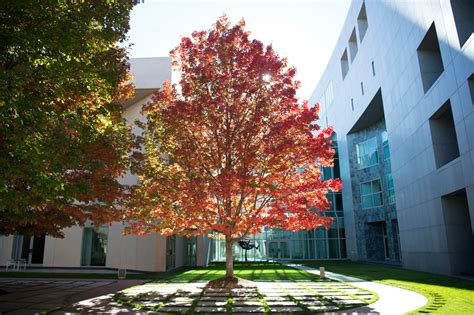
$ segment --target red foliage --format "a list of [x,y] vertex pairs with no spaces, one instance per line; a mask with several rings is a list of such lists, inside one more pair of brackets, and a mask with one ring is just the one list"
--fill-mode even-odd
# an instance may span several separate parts
[[146,150],[135,153],[136,162],[135,171],[139,176],[140,184],[133,193],[134,199],[128,218],[131,222],[130,231],[137,233],[158,232],[164,234],[196,235],[216,232],[224,235],[233,242],[260,231],[265,226],[289,230],[311,229],[332,224],[332,219],[319,214],[331,206],[325,196],[330,191],[341,190],[341,180],[322,180],[320,166],[332,166],[334,151],[331,147],[332,128],[322,129],[317,125],[319,105],[310,108],[306,102],[300,103],[295,95],[300,83],[294,79],[296,71],[287,65],[287,60],[278,56],[270,46],[264,46],[260,41],[249,39],[249,33],[245,31],[243,21],[232,27],[226,17],[221,17],[211,30],[192,33],[192,37],[185,37],[172,53],[174,66],[181,72],[180,89],[167,83],[142,110],[147,119],[141,143]]

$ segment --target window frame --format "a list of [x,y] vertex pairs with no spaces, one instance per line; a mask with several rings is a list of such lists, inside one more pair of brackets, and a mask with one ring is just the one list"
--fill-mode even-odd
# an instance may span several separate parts
[[[377,136],[374,136],[361,142],[355,144],[356,148],[357,168],[360,170],[374,166],[379,164],[379,156],[378,149]],[[367,165],[363,165],[361,162],[362,159],[360,158],[361,156],[359,154],[360,149],[358,148],[360,147],[364,144],[370,142],[368,141],[374,140],[375,142],[375,148],[376,162],[372,164]]]
[[[387,184],[388,202],[389,205],[393,205],[396,204],[395,194],[393,178],[393,174],[391,172],[386,174]],[[390,181],[393,184],[391,185],[390,186]]]
[[[390,161],[391,154],[390,149],[388,138],[388,134],[387,130],[384,130],[381,134],[382,149],[383,155],[384,156],[383,159],[385,161]],[[386,135],[386,139],[384,139],[384,134]],[[386,148],[388,152],[388,154],[386,154],[386,153]]]
[[[382,207],[384,206],[383,193],[383,188],[381,179],[380,177],[368,181],[362,182],[360,184],[360,188],[359,186],[361,199],[360,201],[361,207],[363,209],[372,209]],[[365,184],[375,182],[375,181],[379,181],[379,183],[380,191],[375,193],[372,192],[372,184],[371,187],[371,193],[369,194],[363,194],[362,186]],[[364,196],[370,196],[372,200],[372,206],[368,207],[364,207]],[[381,204],[376,206],[374,205],[373,200],[373,196],[380,194],[380,198]]]

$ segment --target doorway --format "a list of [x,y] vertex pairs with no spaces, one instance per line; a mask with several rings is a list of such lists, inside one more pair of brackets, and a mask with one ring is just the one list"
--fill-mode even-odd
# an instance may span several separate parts
[[184,254],[185,260],[184,265],[189,266],[194,266],[196,265],[197,245],[197,238],[195,237],[191,237],[189,238],[184,238],[185,245],[184,248]]
[[268,242],[268,258],[274,260],[283,260],[290,259],[290,253],[289,242],[285,240],[273,240]]
[[12,259],[17,260],[24,260],[29,265],[39,265],[43,264],[44,253],[45,241],[45,236],[33,236],[15,235],[14,240],[14,244],[13,248]]
[[471,218],[466,190],[462,190],[446,195],[441,198],[443,208],[444,220],[450,264],[450,273],[454,275],[464,274],[474,276],[474,236],[471,224]]
[[171,236],[166,238],[166,269],[167,271],[175,268],[176,250],[176,236]]

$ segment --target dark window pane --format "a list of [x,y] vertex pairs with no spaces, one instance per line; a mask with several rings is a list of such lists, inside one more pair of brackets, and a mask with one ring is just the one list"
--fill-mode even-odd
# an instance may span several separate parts
[[340,258],[339,253],[339,240],[328,240],[329,248],[329,258]]

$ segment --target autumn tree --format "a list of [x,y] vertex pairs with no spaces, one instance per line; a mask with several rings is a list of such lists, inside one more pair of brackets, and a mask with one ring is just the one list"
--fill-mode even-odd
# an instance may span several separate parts
[[294,79],[296,71],[287,65],[287,60],[278,56],[271,46],[264,46],[260,41],[250,39],[242,21],[233,27],[226,17],[221,17],[210,30],[194,32],[191,37],[184,37],[177,48],[172,51],[173,64],[180,73],[179,87],[166,84],[142,110],[148,121],[142,125],[143,133],[141,140],[142,150],[135,153],[136,161],[135,172],[139,175],[140,183],[134,191],[134,202],[129,213],[130,231],[138,233],[158,232],[167,235],[177,234],[187,236],[213,233],[225,237],[226,257],[226,278],[233,278],[232,246],[236,242],[261,231],[264,226],[294,231],[331,225],[332,219],[320,214],[331,205],[325,197],[329,190],[340,190],[340,180],[322,180],[320,166],[331,166],[334,152],[331,148],[331,129],[322,129],[315,123],[318,119],[318,106],[311,107],[305,102],[300,102],[295,95],[300,83]]
[[82,223],[90,219],[98,224],[112,220],[116,217],[116,210],[124,196],[124,189],[117,180],[128,166],[128,154],[131,138],[121,115],[122,108],[117,100],[127,96],[132,90],[129,84],[129,67],[126,61],[126,33],[129,28],[129,17],[133,2],[129,0],[104,1],[100,0],[74,1],[42,0],[24,0],[20,1],[2,1],[0,5],[0,234],[23,233],[28,235],[45,233],[60,237],[64,227]]

